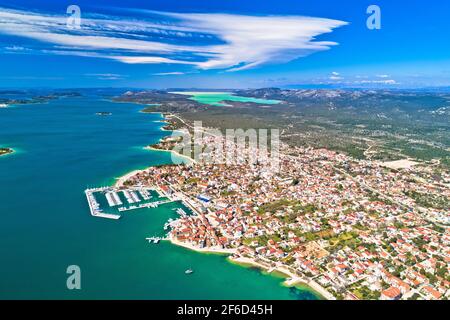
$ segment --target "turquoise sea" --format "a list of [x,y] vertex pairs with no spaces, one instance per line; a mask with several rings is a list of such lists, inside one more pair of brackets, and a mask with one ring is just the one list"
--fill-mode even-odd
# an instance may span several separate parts
[[[160,130],[161,115],[140,113],[141,105],[114,103],[91,93],[80,98],[64,98],[45,104],[23,105],[0,109],[0,144],[14,148],[17,152],[10,156],[0,157],[0,299],[256,299],[317,299],[315,295],[306,289],[288,288],[281,285],[282,278],[266,275],[255,269],[243,267],[229,263],[224,256],[198,253],[166,243],[148,244],[144,238],[160,233],[166,220],[174,216],[173,204],[157,208],[127,212],[119,221],[96,218],[90,215],[83,191],[86,187],[112,184],[115,178],[132,170],[158,164],[170,163],[170,153],[144,150],[144,146],[155,142],[167,133]],[[66,267],[77,264],[81,269],[81,290],[67,290],[66,285]],[[112,112],[111,116],[104,117],[94,115],[98,111]],[[191,267],[195,272],[188,276],[183,272]]]
[[250,97],[237,96],[230,92],[172,92],[175,93],[192,96],[189,99],[193,100],[200,103],[205,104],[216,106],[228,106],[225,101],[248,102],[263,104],[277,104],[281,102],[277,100],[262,99]]

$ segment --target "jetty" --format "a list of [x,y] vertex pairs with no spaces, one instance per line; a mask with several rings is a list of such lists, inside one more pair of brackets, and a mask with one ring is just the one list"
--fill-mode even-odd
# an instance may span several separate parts
[[178,214],[182,217],[186,217],[188,214],[181,208],[177,208],[176,210],[177,214]]
[[146,200],[150,200],[152,197],[148,191],[149,190],[144,189],[140,189],[139,192],[143,199]]
[[105,196],[110,207],[121,205],[122,205],[122,200],[121,202],[120,198],[116,192],[113,191],[105,193]]
[[147,237],[146,240],[150,243],[158,244],[161,240],[167,240],[167,239],[160,237]]
[[153,202],[145,203],[137,205],[132,205],[128,207],[121,207],[117,209],[121,212],[128,211],[145,208],[156,208],[161,205],[177,201],[178,200],[160,200],[162,201],[157,201]]
[[91,215],[95,217],[100,217],[104,218],[118,220],[121,216],[119,215],[106,213],[102,210],[94,195],[95,192],[104,192],[108,190],[107,186],[101,188],[90,188],[85,190],[85,194],[87,199],[90,210]]

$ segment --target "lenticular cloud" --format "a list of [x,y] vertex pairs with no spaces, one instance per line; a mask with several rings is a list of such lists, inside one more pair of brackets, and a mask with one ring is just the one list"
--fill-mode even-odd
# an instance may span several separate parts
[[[69,30],[66,25],[66,17],[40,13],[3,9],[0,12],[0,33],[30,40],[30,48],[20,54],[38,54],[73,55],[109,59],[130,64],[186,64],[201,69],[221,69],[229,71],[235,71],[247,69],[270,63],[279,63],[286,62],[328,49],[338,43],[330,41],[316,41],[317,37],[328,33],[348,23],[342,21],[323,18],[296,16],[256,16],[208,13],[204,14],[155,12],[149,12],[148,17],[132,18],[105,16],[95,17],[85,14],[79,30]],[[6,48],[0,48],[3,52],[14,53]]]

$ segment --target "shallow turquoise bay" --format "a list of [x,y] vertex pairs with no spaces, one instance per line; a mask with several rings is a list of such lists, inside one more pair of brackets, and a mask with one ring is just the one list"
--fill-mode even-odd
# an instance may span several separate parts
[[277,104],[281,102],[277,100],[260,99],[258,98],[238,96],[228,92],[176,92],[180,94],[193,96],[190,99],[200,103],[205,104],[216,106],[227,106],[225,101],[248,102],[270,105],[271,104]]
[[[95,96],[86,97],[61,99],[46,104],[24,105],[0,110],[0,144],[19,150],[11,156],[0,158],[0,258],[0,299],[16,299],[20,298],[31,299],[219,299],[316,299],[310,291],[283,287],[281,278],[265,275],[256,269],[246,268],[229,263],[224,256],[197,253],[166,243],[148,244],[144,238],[160,233],[167,219],[174,216],[173,205],[128,212],[118,221],[91,217],[82,191],[88,186],[98,186],[114,183],[114,178],[132,170],[172,161],[169,153],[144,150],[144,146],[155,142],[163,136],[159,114],[140,114],[141,105],[113,103]],[[73,264],[81,266],[81,290],[70,291],[66,287],[66,267]],[[112,112],[111,116],[103,117],[94,115],[98,111]],[[186,276],[184,270],[190,267],[196,272]]]

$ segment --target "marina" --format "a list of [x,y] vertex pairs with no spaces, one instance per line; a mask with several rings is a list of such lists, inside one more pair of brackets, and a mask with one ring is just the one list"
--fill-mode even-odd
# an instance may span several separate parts
[[121,216],[119,215],[111,214],[103,212],[93,193],[96,192],[101,192],[105,190],[107,188],[98,188],[96,189],[86,189],[85,192],[90,210],[91,215],[96,217],[100,217],[109,219],[113,219],[118,220]]
[[[116,220],[120,218],[122,213],[140,209],[153,208],[157,208],[162,205],[182,201],[174,196],[168,198],[167,194],[158,188],[153,189],[140,186],[125,188],[106,187],[89,188],[84,191],[87,199],[90,210],[92,216]],[[182,208],[173,208],[181,216],[185,216],[189,214]],[[170,224],[170,220],[165,226],[165,230],[167,230]]]

